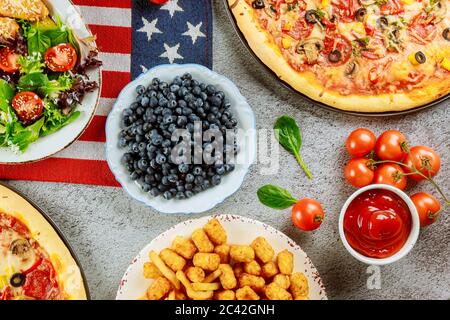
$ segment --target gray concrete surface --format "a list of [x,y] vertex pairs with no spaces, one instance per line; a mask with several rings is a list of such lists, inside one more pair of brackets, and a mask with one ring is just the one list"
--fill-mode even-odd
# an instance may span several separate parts
[[[254,109],[259,128],[271,128],[275,119],[282,114],[294,115],[303,128],[304,141],[303,154],[315,177],[311,182],[307,180],[291,156],[281,157],[282,173],[272,176],[263,176],[258,173],[259,165],[255,165],[240,191],[209,213],[225,213],[245,215],[268,223],[284,232],[300,244],[312,259],[322,276],[330,299],[450,299],[450,213],[445,213],[437,224],[423,231],[417,244],[412,253],[398,263],[381,268],[381,290],[367,290],[367,267],[351,257],[340,243],[337,224],[340,207],[353,190],[344,183],[341,170],[348,159],[344,151],[343,144],[348,133],[355,128],[364,126],[372,129],[378,134],[387,129],[398,129],[405,133],[414,144],[428,144],[441,153],[443,167],[438,179],[444,189],[450,192],[450,102],[426,111],[404,116],[385,118],[362,118],[344,115],[324,110],[314,106],[282,87],[254,61],[239,40],[228,20],[221,1],[214,1],[215,26],[214,41],[214,69],[230,78],[237,84]],[[185,216],[163,216],[131,200],[121,189],[61,184],[26,182],[9,182],[27,195],[42,207],[62,229],[78,255],[86,272],[93,299],[113,299],[121,277],[129,263],[139,250],[156,236],[173,225],[189,218]],[[268,209],[259,204],[255,195],[257,188],[267,183],[274,183],[289,189],[298,196],[308,196],[321,200],[326,210],[326,220],[319,231],[312,233],[300,233],[291,224],[289,211],[279,212]],[[419,190],[431,190],[429,186],[421,185]]]

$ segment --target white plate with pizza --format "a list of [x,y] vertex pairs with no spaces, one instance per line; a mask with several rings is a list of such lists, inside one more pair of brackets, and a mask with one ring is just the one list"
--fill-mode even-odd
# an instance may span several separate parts
[[14,190],[0,183],[0,300],[85,300],[89,298],[89,292],[81,266],[69,245],[62,234],[41,209]]
[[[206,285],[195,283],[197,281],[220,287],[214,293],[214,300],[219,294],[226,295],[231,294],[233,299],[239,297],[238,290],[244,286],[251,279],[256,283],[262,282],[259,288],[254,288],[252,284],[248,285],[256,292],[250,292],[249,298],[263,299],[268,286],[274,281],[277,273],[279,278],[291,275],[302,277],[306,284],[305,290],[297,298],[294,293],[290,292],[291,288],[286,289],[291,295],[283,291],[287,298],[319,300],[327,299],[325,288],[318,272],[307,255],[298,244],[281,232],[262,222],[245,217],[234,215],[221,214],[182,222],[161,234],[144,247],[132,261],[121,280],[116,299],[123,300],[150,299],[148,298],[170,299],[171,292],[152,294],[152,285],[159,287],[155,282],[167,283],[180,276],[176,269],[182,270],[192,281],[193,287]],[[210,269],[205,266],[196,267],[206,269],[203,280],[194,280],[188,270],[192,265],[197,266],[202,257],[195,257],[205,252],[212,252],[207,255],[219,255],[221,264]],[[232,290],[224,290],[220,283],[227,280],[214,274],[221,270],[224,264],[232,267],[237,282],[231,285]],[[237,262],[237,255],[233,251],[236,244],[236,252],[243,248],[254,252],[253,260],[247,264],[260,270],[255,271],[250,270],[242,263]],[[280,257],[283,253],[291,257],[291,269],[286,272],[280,265]],[[175,299],[190,299],[184,278]],[[159,263],[170,266],[169,274],[158,275],[160,271],[152,269],[161,267],[154,260],[156,255]],[[257,243],[264,243],[272,248],[271,253],[263,258],[262,251],[257,249]],[[172,261],[181,260],[183,265],[177,267],[167,256],[179,255]],[[240,275],[236,274],[239,267],[244,267]],[[190,253],[185,250],[189,247],[193,248]],[[216,246],[207,250],[207,246]],[[167,289],[173,286],[169,283]],[[210,260],[218,259],[217,256]],[[275,269],[273,273],[273,264]]]
[[412,111],[436,104],[449,96],[450,90],[450,7],[448,1],[440,0],[381,0],[226,0],[231,15],[242,39],[261,62],[271,70],[282,82],[318,104],[347,112],[363,114],[388,114]]

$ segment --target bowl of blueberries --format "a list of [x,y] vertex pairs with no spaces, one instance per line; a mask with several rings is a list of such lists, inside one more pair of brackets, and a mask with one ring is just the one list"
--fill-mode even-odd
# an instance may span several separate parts
[[203,66],[192,64],[173,64],[154,67],[129,84],[123,89],[107,119],[106,130],[106,155],[108,164],[117,180],[131,197],[162,213],[200,213],[210,210],[237,191],[242,184],[255,158],[256,152],[256,123],[253,111],[236,86],[227,78]]

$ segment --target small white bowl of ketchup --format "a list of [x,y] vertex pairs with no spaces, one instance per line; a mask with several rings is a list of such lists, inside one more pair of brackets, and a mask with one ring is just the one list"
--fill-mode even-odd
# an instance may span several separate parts
[[351,195],[342,208],[339,220],[339,231],[342,242],[351,255],[360,261],[372,265],[386,265],[397,261],[409,253],[418,239],[420,224],[417,210],[408,195],[399,189],[389,185],[375,184],[361,188]]

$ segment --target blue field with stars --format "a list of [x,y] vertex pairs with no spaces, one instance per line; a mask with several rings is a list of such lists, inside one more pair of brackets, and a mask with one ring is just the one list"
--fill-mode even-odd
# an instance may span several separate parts
[[132,17],[133,31],[132,37],[133,41],[132,56],[132,76],[135,78],[152,67],[157,65],[169,63],[197,63],[212,68],[212,13],[210,0],[171,0],[163,6],[152,5],[146,0],[133,1]]

